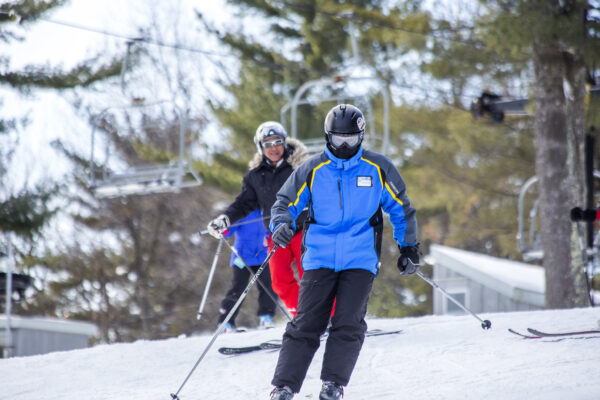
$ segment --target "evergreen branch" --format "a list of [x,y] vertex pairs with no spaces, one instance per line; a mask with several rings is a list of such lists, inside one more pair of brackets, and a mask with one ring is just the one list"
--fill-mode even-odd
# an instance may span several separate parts
[[67,1],[63,0],[50,0],[46,1],[32,0],[19,0],[21,1],[6,2],[0,5],[0,24],[7,22],[13,22],[17,21],[19,24],[23,24],[33,22],[39,19],[44,14],[56,7],[61,6]]
[[95,71],[85,62],[77,66],[72,70],[68,72],[56,71],[49,71],[43,67],[35,66],[27,66],[23,72],[9,72],[0,74],[0,83],[4,83],[18,89],[24,89],[32,87],[43,88],[63,89],[79,87],[86,87],[98,81],[120,74],[122,65],[121,60],[114,60],[110,63],[99,68]]
[[[306,11],[335,18],[352,18],[358,23],[379,28],[395,30],[410,34],[423,36],[451,42],[459,43],[470,46],[484,46],[484,42],[462,39],[452,38],[439,35],[434,35],[433,32],[441,32],[448,31],[454,34],[458,29],[463,30],[472,30],[472,27],[448,28],[439,27],[435,30],[427,25],[418,30],[398,25],[397,15],[384,15],[379,11],[362,9],[345,4],[343,9],[337,10],[329,10],[318,8],[314,5],[293,3],[283,0],[272,0],[273,3],[278,3],[286,7]],[[353,11],[351,15],[345,17],[340,13],[348,11],[349,6]],[[256,3],[253,1],[245,1],[245,3]],[[267,4],[263,0],[261,3]],[[274,9],[271,6],[269,10]]]
[[267,66],[276,71],[290,70],[305,73],[313,73],[319,76],[328,74],[331,71],[319,70],[297,64],[276,53],[271,52],[266,48],[258,43],[249,43],[245,37],[238,37],[231,35],[225,35],[220,39],[227,45],[241,53],[241,57],[246,61],[263,66]]
[[34,191],[24,190],[16,195],[12,195],[7,199],[0,202],[0,232],[12,232],[24,238],[31,239],[37,234],[39,234],[48,221],[55,215],[58,210],[53,210],[48,208],[48,202],[58,191],[58,186],[48,188],[38,188]]
[[430,155],[425,157],[423,157],[421,162],[413,160],[415,166],[430,168],[441,175],[454,181],[459,184],[466,185],[476,190],[480,190],[487,193],[499,195],[505,197],[513,198],[517,196],[514,191],[504,190],[500,189],[491,182],[482,183],[482,182],[455,171],[451,171],[449,167],[443,163],[438,161],[434,156]]

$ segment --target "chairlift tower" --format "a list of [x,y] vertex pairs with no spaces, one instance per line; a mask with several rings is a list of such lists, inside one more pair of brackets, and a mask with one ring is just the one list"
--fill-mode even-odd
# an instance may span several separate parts
[[8,234],[7,240],[8,244],[8,252],[7,253],[0,252],[0,258],[7,257],[7,271],[5,277],[5,307],[6,325],[3,340],[0,344],[0,347],[3,351],[3,358],[7,358],[11,357],[12,350],[13,346],[11,321],[12,311],[13,276],[14,264],[14,259],[12,239],[12,235]]

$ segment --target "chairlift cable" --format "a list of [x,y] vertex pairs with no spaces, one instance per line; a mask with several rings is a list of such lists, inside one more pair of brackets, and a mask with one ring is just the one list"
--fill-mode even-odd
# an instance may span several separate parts
[[[186,51],[201,54],[207,56],[238,59],[241,58],[233,54],[219,53],[212,51],[195,48],[176,44],[166,43],[162,41],[143,37],[133,37],[104,30],[85,26],[79,24],[46,18],[39,18],[39,20],[46,22],[71,28],[100,34],[124,40],[128,42],[140,42],[161,47],[170,48],[179,51]],[[297,67],[293,65],[285,65],[277,63],[257,60],[252,58],[244,58],[248,61],[260,65],[281,69],[297,70],[303,72],[313,72],[319,74],[323,74],[327,72],[304,67]]]
[[232,54],[219,53],[190,47],[167,43],[157,40],[150,39],[142,37],[133,37],[104,30],[90,27],[74,23],[45,18],[40,18],[40,20],[50,23],[76,29],[100,34],[116,38],[125,40],[129,42],[142,42],[162,47],[173,48],[171,49],[188,51],[208,55],[223,57],[232,57]]

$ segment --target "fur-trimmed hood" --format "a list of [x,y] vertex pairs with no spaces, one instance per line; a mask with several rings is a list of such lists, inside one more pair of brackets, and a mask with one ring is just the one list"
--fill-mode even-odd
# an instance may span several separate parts
[[[286,152],[287,156],[285,156],[288,163],[295,169],[303,163],[309,156],[306,146],[303,143],[296,139],[290,138],[286,138]],[[249,163],[249,169],[253,169],[259,166],[263,160],[263,155],[257,151],[252,159]]]

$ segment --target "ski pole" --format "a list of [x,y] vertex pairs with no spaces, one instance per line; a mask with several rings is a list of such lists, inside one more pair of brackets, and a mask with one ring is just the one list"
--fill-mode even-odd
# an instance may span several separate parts
[[[293,320],[293,317],[287,308],[283,305],[281,303],[278,299],[275,299],[271,292],[262,282],[263,281],[258,280],[259,285],[262,287],[271,299],[288,318],[290,321]],[[223,237],[220,239],[225,241],[225,243],[231,250],[243,263],[245,267],[251,275],[255,275],[254,273],[243,259],[235,247],[233,246],[227,241]]]
[[434,281],[426,276],[420,271],[417,270],[416,274],[425,281],[433,287],[437,289],[442,293],[450,300],[466,312],[470,313],[474,317],[481,322],[482,329],[491,329],[491,322],[488,320],[483,320],[477,315],[459,302],[448,293]]
[[186,377],[178,390],[170,395],[173,400],[180,400],[178,395],[208,351],[217,338],[223,331],[225,327],[248,293],[251,288],[265,268],[278,246],[274,245],[273,249],[269,253],[267,257],[249,283],[244,291],[238,299],[227,315],[225,319],[219,326],[206,347],[191,370]]
[[[253,219],[237,223],[229,226],[228,228],[240,226],[246,224],[264,220],[265,219],[270,218],[270,216],[264,216],[264,217]],[[206,229],[205,230],[201,230],[197,232],[201,235],[203,235],[208,233],[210,232]]]
[[197,320],[200,320],[202,316],[205,304],[212,281],[217,264],[218,259],[222,248],[222,244],[225,238],[221,238],[217,247],[216,251],[210,271],[208,279],[205,288],[203,296],[197,314]]

